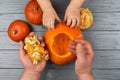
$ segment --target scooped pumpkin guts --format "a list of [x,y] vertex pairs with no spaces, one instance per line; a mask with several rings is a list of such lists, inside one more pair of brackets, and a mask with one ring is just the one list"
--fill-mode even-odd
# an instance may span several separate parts
[[90,27],[93,23],[93,16],[91,11],[87,8],[81,8],[80,11],[80,26],[79,24],[80,29],[86,29]]
[[28,54],[28,55],[31,59],[34,65],[38,64],[38,61],[48,60],[49,59],[49,55],[44,53],[45,50],[43,49],[45,48],[40,45],[41,44],[37,38],[36,36],[30,37],[32,36],[27,36],[24,41],[25,43],[24,49],[25,49]]

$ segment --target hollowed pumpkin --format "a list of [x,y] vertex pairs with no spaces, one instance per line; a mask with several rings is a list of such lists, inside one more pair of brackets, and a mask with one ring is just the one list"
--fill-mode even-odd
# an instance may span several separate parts
[[72,61],[76,58],[76,56],[68,50],[68,45],[69,47],[70,41],[71,41],[79,37],[79,38],[83,39],[82,34],[79,28],[71,28],[64,23],[59,23],[55,25],[55,29],[53,30],[54,29],[49,29],[45,31],[44,38],[45,38],[45,42],[49,51],[50,59],[50,60],[56,64],[64,64],[68,63]]

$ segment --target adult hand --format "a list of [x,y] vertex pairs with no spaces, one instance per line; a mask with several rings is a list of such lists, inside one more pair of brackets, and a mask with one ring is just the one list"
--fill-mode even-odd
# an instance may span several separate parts
[[[35,72],[40,74],[44,69],[46,65],[46,61],[39,62],[37,65],[33,65],[32,61],[31,60],[24,49],[24,42],[22,41],[20,41],[20,45],[19,54],[20,61],[21,61],[24,67],[25,71]],[[34,36],[34,33],[33,32],[28,35],[30,36]],[[44,47],[46,45],[44,43],[40,43],[42,44],[40,45]],[[40,37],[37,38],[41,41],[43,39]],[[47,54],[47,51],[44,52]]]
[[75,71],[78,76],[81,80],[94,80],[93,75],[92,77],[92,73],[91,69],[92,71],[92,66],[94,57],[94,53],[91,45],[88,41],[84,40],[77,39],[73,41],[72,41],[70,45],[70,48],[71,52],[75,53],[77,57],[75,64]]

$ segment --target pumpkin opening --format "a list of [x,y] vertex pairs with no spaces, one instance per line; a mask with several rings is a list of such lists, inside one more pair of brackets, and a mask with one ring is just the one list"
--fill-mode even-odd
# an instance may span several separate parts
[[[69,36],[68,35],[64,33],[61,33],[59,34],[54,37],[54,41],[52,47],[55,53],[56,53],[60,56],[67,55],[68,53],[68,47],[71,40]],[[62,44],[62,45],[61,46],[61,44]]]

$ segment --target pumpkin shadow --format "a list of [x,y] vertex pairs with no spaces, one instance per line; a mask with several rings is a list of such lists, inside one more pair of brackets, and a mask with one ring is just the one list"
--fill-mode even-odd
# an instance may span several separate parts
[[33,32],[34,30],[31,24],[27,22],[26,22],[30,29],[30,32]]
[[42,73],[40,79],[41,80],[46,80],[47,79],[48,67],[46,65],[46,67]]

